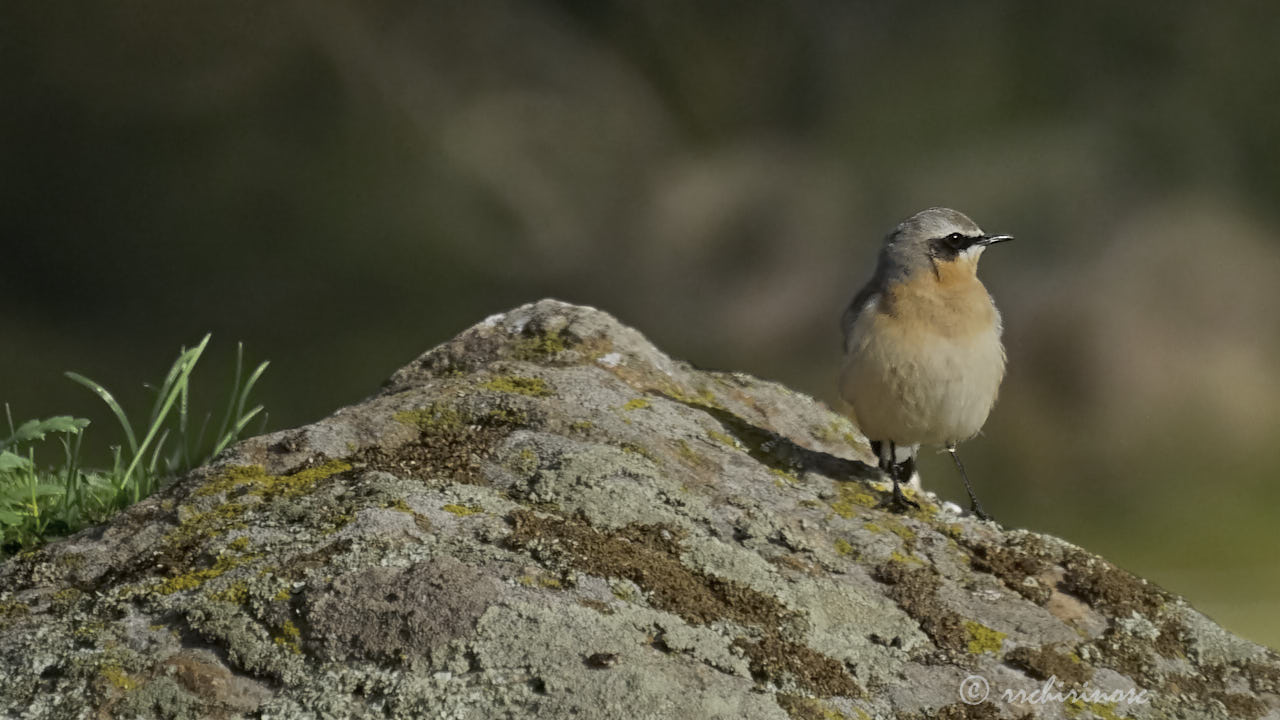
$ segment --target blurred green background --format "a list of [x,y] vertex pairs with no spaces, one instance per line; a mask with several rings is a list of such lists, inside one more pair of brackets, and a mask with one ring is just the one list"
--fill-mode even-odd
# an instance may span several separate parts
[[[96,419],[89,440],[120,441],[103,405],[59,374],[72,368],[105,383],[138,413],[179,346],[216,334],[200,374],[216,397],[238,339],[272,364],[260,392],[273,429],[304,423],[371,394],[395,368],[486,315],[545,295],[601,307],[636,326],[677,358],[780,380],[835,404],[841,309],[870,271],[881,238],[901,218],[930,205],[950,205],[1019,240],[986,255],[982,274],[1004,312],[1011,373],[984,436],[966,445],[966,460],[989,509],[1007,525],[1060,534],[1182,594],[1231,630],[1280,646],[1279,481],[1280,213],[1280,6],[1269,4],[1068,3],[625,2],[177,2],[15,2],[0,6],[0,396],[20,418],[71,412]],[[963,494],[944,457],[925,457],[925,484],[956,500]]]

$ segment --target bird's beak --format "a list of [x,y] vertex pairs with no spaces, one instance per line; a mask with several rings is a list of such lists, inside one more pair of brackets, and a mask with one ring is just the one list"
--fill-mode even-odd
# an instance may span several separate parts
[[993,236],[984,236],[979,242],[980,245],[986,246],[1002,242],[1011,241],[1015,238],[1010,235],[995,235]]

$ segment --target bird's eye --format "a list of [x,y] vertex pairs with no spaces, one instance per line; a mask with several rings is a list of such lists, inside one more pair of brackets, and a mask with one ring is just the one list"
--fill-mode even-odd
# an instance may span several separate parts
[[945,238],[946,241],[949,246],[956,249],[960,249],[968,244],[968,238],[960,233],[956,232],[949,235]]

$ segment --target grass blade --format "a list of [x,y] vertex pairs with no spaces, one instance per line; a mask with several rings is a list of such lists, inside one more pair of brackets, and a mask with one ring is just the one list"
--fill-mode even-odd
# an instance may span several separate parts
[[244,428],[257,414],[263,410],[263,406],[259,405],[254,408],[240,418],[232,429],[227,432],[215,445],[211,452],[210,459],[214,458],[219,454],[229,445],[237,439]]
[[239,396],[241,377],[243,366],[243,343],[238,341],[237,346],[232,386],[225,413],[216,433],[215,437],[222,437],[229,427],[234,413],[239,412],[234,402]]
[[[166,380],[165,386],[168,390],[167,394],[161,398],[163,400],[158,413],[153,419],[143,441],[136,449],[129,465],[125,472],[125,479],[131,478],[146,450],[161,428],[165,419],[177,400],[180,392],[186,388],[191,373],[211,336],[207,334],[200,344],[191,350],[185,351],[174,364],[176,375],[171,370],[170,379]],[[145,483],[139,482],[134,484],[133,503],[141,499],[141,485],[150,485],[149,481]]]
[[155,488],[153,486],[158,475],[156,469],[165,442],[169,435],[169,430],[165,429],[157,440],[151,459],[145,473],[147,480],[146,486],[143,490],[143,496],[149,495]]
[[136,455],[138,448],[136,437],[124,411],[112,395],[105,387],[82,375],[68,370],[64,375],[73,381],[80,384],[96,394],[105,402],[115,415],[120,423],[130,447],[131,452]]
[[185,364],[186,359],[193,354],[196,358],[201,354],[211,337],[211,333],[205,335],[199,344],[190,350],[185,347],[180,348],[179,358],[171,365],[164,381],[158,390],[156,399],[148,419],[148,425],[154,425],[163,405]]
[[260,363],[244,384],[237,401],[236,413],[239,415],[243,413],[250,394],[257,382],[264,373],[270,364],[269,360]]
[[[189,392],[189,383],[183,382],[179,390],[178,429],[179,447],[184,465],[190,465],[191,451],[188,432]],[[154,468],[154,456],[152,465]]]

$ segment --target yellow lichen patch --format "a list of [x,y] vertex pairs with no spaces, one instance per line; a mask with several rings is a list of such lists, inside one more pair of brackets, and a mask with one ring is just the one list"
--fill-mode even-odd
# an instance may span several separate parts
[[539,587],[551,589],[561,589],[564,585],[559,579],[552,576],[544,575],[535,576],[526,574],[515,578],[520,585],[527,587]]
[[722,407],[712,390],[706,387],[698,389],[696,393],[691,395],[678,386],[669,382],[661,383],[656,389],[676,400],[687,405],[699,406],[709,408],[717,409]]
[[628,443],[621,444],[621,450],[625,453],[634,454],[644,458],[655,464],[660,464],[659,459],[648,449],[636,444]]
[[833,420],[825,426],[819,425],[812,426],[810,430],[814,436],[821,440],[828,442],[835,442],[839,437],[840,431],[839,424]]
[[[916,532],[894,517],[885,515],[881,521],[883,528],[877,526],[875,531],[879,532],[885,530],[898,536],[903,542],[904,548],[909,550],[914,549],[917,536]],[[866,528],[871,530],[873,523],[867,523]]]
[[414,512],[404,499],[396,499],[384,505],[384,508],[393,510],[404,513],[411,514]]
[[247,509],[245,505],[235,502],[226,502],[207,511],[181,515],[178,527],[166,534],[160,544],[162,551],[176,561],[167,564],[176,566],[183,562],[181,559],[191,556],[197,546],[231,530],[244,528],[245,524],[240,519]]
[[268,499],[279,497],[293,497],[303,494],[321,480],[336,474],[350,470],[352,466],[345,461],[334,460],[322,465],[285,475],[268,475],[262,467],[257,465],[232,467],[196,491],[196,496],[209,496],[229,491],[241,486],[249,486],[249,494],[257,495]]
[[723,407],[712,390],[706,386],[695,388],[687,388],[673,382],[666,374],[654,373],[646,373],[641,377],[630,377],[617,371],[622,369],[617,367],[613,372],[632,387],[658,392],[682,404],[699,407],[711,407],[715,409]]
[[0,603],[0,625],[3,625],[7,620],[28,615],[30,614],[30,609],[28,605],[20,602],[13,601]]
[[794,720],[850,720],[847,716],[831,705],[822,700],[795,695],[779,693],[775,696],[776,703]]
[[969,636],[968,651],[972,654],[981,654],[986,652],[999,653],[1007,633],[1000,632],[974,621],[964,621],[964,627]]
[[291,620],[286,620],[280,627],[278,633],[273,639],[274,643],[289,650],[295,654],[301,654],[302,652],[299,642],[301,636],[301,632]]
[[800,478],[793,471],[789,471],[778,468],[769,468],[770,473],[771,473],[779,478],[778,482],[780,487],[784,484],[789,485],[794,485],[800,482]]
[[837,498],[829,504],[833,511],[842,518],[852,518],[858,514],[858,508],[872,508],[877,506],[877,499],[863,487],[856,483],[843,482],[836,485]]
[[101,633],[106,629],[106,624],[99,621],[91,621],[78,624],[72,628],[72,636],[81,641],[91,642]]
[[239,486],[254,483],[268,476],[262,466],[236,466],[222,473],[195,491],[196,496],[210,496],[229,491]]
[[248,598],[248,587],[247,582],[240,580],[233,583],[225,589],[209,595],[212,599],[239,605],[243,604]]
[[393,417],[397,422],[417,428],[420,432],[427,433],[434,431],[453,430],[458,429],[464,426],[463,418],[456,407],[439,403],[435,403],[422,409],[397,412]]
[[247,537],[242,536],[229,543],[227,547],[232,550],[239,552],[245,552],[249,547],[250,543]]
[[320,466],[288,475],[274,476],[266,476],[261,482],[260,486],[253,488],[252,493],[266,498],[279,497],[295,497],[308,491],[319,481],[334,475],[351,470],[352,466],[345,461],[335,460]]
[[1075,718],[1087,711],[1094,716],[1103,720],[1128,720],[1129,716],[1117,714],[1115,710],[1116,703],[1108,703],[1086,702],[1077,698],[1073,698],[1064,703],[1064,709],[1068,717]]
[[54,607],[62,611],[71,608],[83,594],[79,589],[73,588],[66,588],[55,593],[52,597]]
[[889,531],[897,535],[906,543],[914,543],[917,537],[915,532],[901,523],[895,522],[887,524]]
[[536,452],[529,448],[523,448],[518,454],[512,465],[512,469],[526,475],[533,473],[538,469],[541,463],[540,458]]
[[895,550],[890,553],[890,560],[901,563],[919,565],[925,565],[925,563],[920,559],[913,555],[905,555]]
[[213,566],[189,572],[166,579],[151,589],[157,594],[168,595],[181,591],[196,589],[209,580],[220,576],[230,570],[245,564],[259,556],[252,556],[232,557],[223,555],[218,557]]
[[647,398],[639,397],[629,401],[622,406],[622,410],[629,411],[650,408],[652,404]]
[[846,540],[842,538],[836,538],[833,543],[834,548],[838,554],[846,556],[854,555],[856,552],[855,548]]
[[736,439],[726,434],[714,430],[710,430],[706,432],[709,437],[735,449],[739,449],[740,445]]
[[545,381],[541,378],[510,375],[495,377],[481,384],[484,388],[501,392],[537,397],[547,397],[553,394]]
[[543,334],[525,338],[513,343],[513,354],[516,358],[530,360],[557,354],[566,350],[566,344],[560,333],[555,334]]
[[579,421],[573,422],[570,426],[571,429],[578,432],[585,432],[590,430],[594,427],[592,422],[583,420],[585,421]]
[[139,683],[135,680],[119,666],[113,664],[102,667],[99,672],[103,679],[112,687],[120,691],[129,692],[139,687]]
[[273,601],[279,602],[288,601],[291,597],[292,593],[289,587],[283,587],[273,597]]
[[526,425],[530,422],[529,414],[521,410],[511,410],[504,408],[495,408],[486,413],[485,419],[489,422],[501,425],[515,426]]
[[440,508],[459,517],[463,517],[480,513],[484,511],[482,507],[457,504],[448,504]]
[[852,448],[864,452],[870,451],[869,445],[864,441],[860,440],[852,431],[852,426],[846,421],[832,420],[825,426],[816,426],[812,431],[816,437],[826,442],[834,444],[842,442]]
[[702,458],[698,455],[684,439],[678,439],[676,442],[676,449],[679,456],[691,464],[699,464]]

